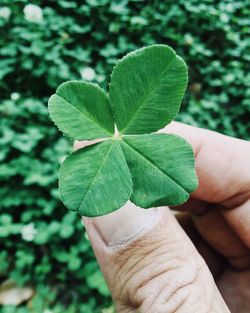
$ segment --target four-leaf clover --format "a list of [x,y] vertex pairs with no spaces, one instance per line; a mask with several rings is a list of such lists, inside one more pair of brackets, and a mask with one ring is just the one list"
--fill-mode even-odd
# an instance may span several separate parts
[[[56,92],[49,100],[49,109],[52,120],[65,135],[75,140],[89,140],[103,138],[103,141],[86,147],[74,152],[63,162],[59,174],[59,187],[62,200],[67,208],[86,216],[96,216],[103,215],[118,209],[130,200],[140,207],[145,208],[167,205],[177,205],[186,201],[197,186],[197,179],[194,168],[194,156],[191,146],[184,139],[172,134],[166,134],[154,133],[172,121],[177,114],[187,85],[187,68],[185,62],[169,47],[165,45],[154,45],[131,52],[120,60],[113,70],[108,94],[97,85],[81,81],[72,81],[66,82],[59,86]],[[116,125],[119,135],[114,135]]]

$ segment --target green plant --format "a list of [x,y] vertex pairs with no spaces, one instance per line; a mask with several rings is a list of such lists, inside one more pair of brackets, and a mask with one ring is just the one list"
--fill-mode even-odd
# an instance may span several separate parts
[[[184,139],[172,134],[152,134],[170,122],[177,115],[187,83],[187,69],[185,63],[168,45],[154,45],[131,52],[116,64],[111,76],[109,95],[96,85],[90,83],[75,81],[63,83],[49,101],[49,109],[52,120],[64,134],[75,140],[89,140],[109,137],[104,141],[84,148],[72,153],[64,162],[61,167],[59,177],[59,186],[63,202],[71,210],[86,216],[94,216],[103,215],[118,209],[130,199],[137,205],[144,208],[165,205],[177,205],[186,201],[190,194],[197,186],[197,179],[194,168],[194,158],[192,148]],[[115,123],[119,132],[115,135]]]
[[[55,312],[68,312],[67,308],[70,302],[77,313],[100,313],[102,308],[108,306],[111,301],[107,291],[103,292],[104,284],[96,276],[101,276],[85,232],[77,215],[70,211],[67,215],[58,195],[57,173],[60,161],[71,152],[71,142],[59,134],[49,119],[47,107],[48,98],[59,84],[68,80],[88,79],[105,88],[113,65],[126,53],[143,46],[159,43],[171,45],[180,56],[184,56],[189,68],[189,82],[178,117],[179,121],[249,140],[250,136],[250,125],[249,52],[250,47],[249,26],[249,0],[188,0],[148,1],[132,0],[114,1],[102,0],[70,1],[39,0],[31,1],[42,9],[42,19],[36,19],[37,23],[28,21],[23,9],[32,2],[28,0],[1,0],[0,11],[0,183],[0,274],[2,280],[10,278],[21,284],[31,284],[43,305],[34,309],[31,313],[43,313],[47,307],[53,312],[55,307],[60,306]],[[37,231],[32,241],[23,240],[22,233],[31,223]],[[9,313],[9,309],[0,306],[0,312]],[[20,312],[25,303],[18,309],[14,307],[12,313]],[[51,302],[52,290],[56,295]],[[42,291],[41,286],[48,286]]]

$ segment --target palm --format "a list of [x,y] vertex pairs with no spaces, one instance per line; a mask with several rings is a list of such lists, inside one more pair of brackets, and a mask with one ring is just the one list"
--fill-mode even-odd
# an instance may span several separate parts
[[227,266],[224,270],[220,277],[216,280],[219,289],[232,313],[240,312],[242,313],[246,313],[250,312],[250,304],[249,300],[250,292],[249,288],[250,282],[250,270],[242,271],[238,271],[238,272],[231,268],[232,267]]
[[[237,227],[236,213],[239,205],[230,210],[226,210],[221,205],[205,202],[195,199],[191,199],[188,203],[180,207],[181,213],[177,215],[179,221],[192,240],[196,247],[207,263],[214,277],[218,287],[223,297],[232,313],[237,312],[245,313],[250,312],[250,304],[249,300],[250,292],[250,252],[248,247],[249,233],[244,231],[244,227]],[[242,207],[247,206],[247,199],[239,206]],[[246,215],[246,224],[247,222],[247,213]]]
[[207,263],[213,275],[224,298],[232,312],[250,312],[250,230],[250,164],[249,160],[250,150],[249,142],[229,137],[202,129],[198,129],[179,123],[172,123],[163,130],[167,132],[172,132],[183,137],[191,143],[196,155],[196,166],[199,182],[199,187],[192,195],[191,199],[183,205],[176,208],[182,212],[180,221],[186,231]]

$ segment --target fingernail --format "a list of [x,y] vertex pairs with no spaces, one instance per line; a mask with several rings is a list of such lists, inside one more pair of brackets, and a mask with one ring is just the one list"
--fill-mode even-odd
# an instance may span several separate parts
[[132,241],[140,235],[144,233],[149,229],[159,220],[160,216],[158,213],[159,209],[143,209],[136,206],[130,201],[120,209],[107,215],[99,217],[93,218],[92,222],[102,238],[105,243],[109,246],[117,246],[124,245]]

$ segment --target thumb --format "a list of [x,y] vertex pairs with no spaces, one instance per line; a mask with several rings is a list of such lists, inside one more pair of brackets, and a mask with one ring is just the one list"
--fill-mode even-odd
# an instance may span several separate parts
[[87,231],[99,263],[111,292],[118,313],[123,312],[158,313],[182,313],[229,312],[215,284],[212,276],[204,261],[195,248],[168,208],[160,208],[147,210],[141,209],[129,202],[124,207],[117,211],[102,217],[84,219]]

